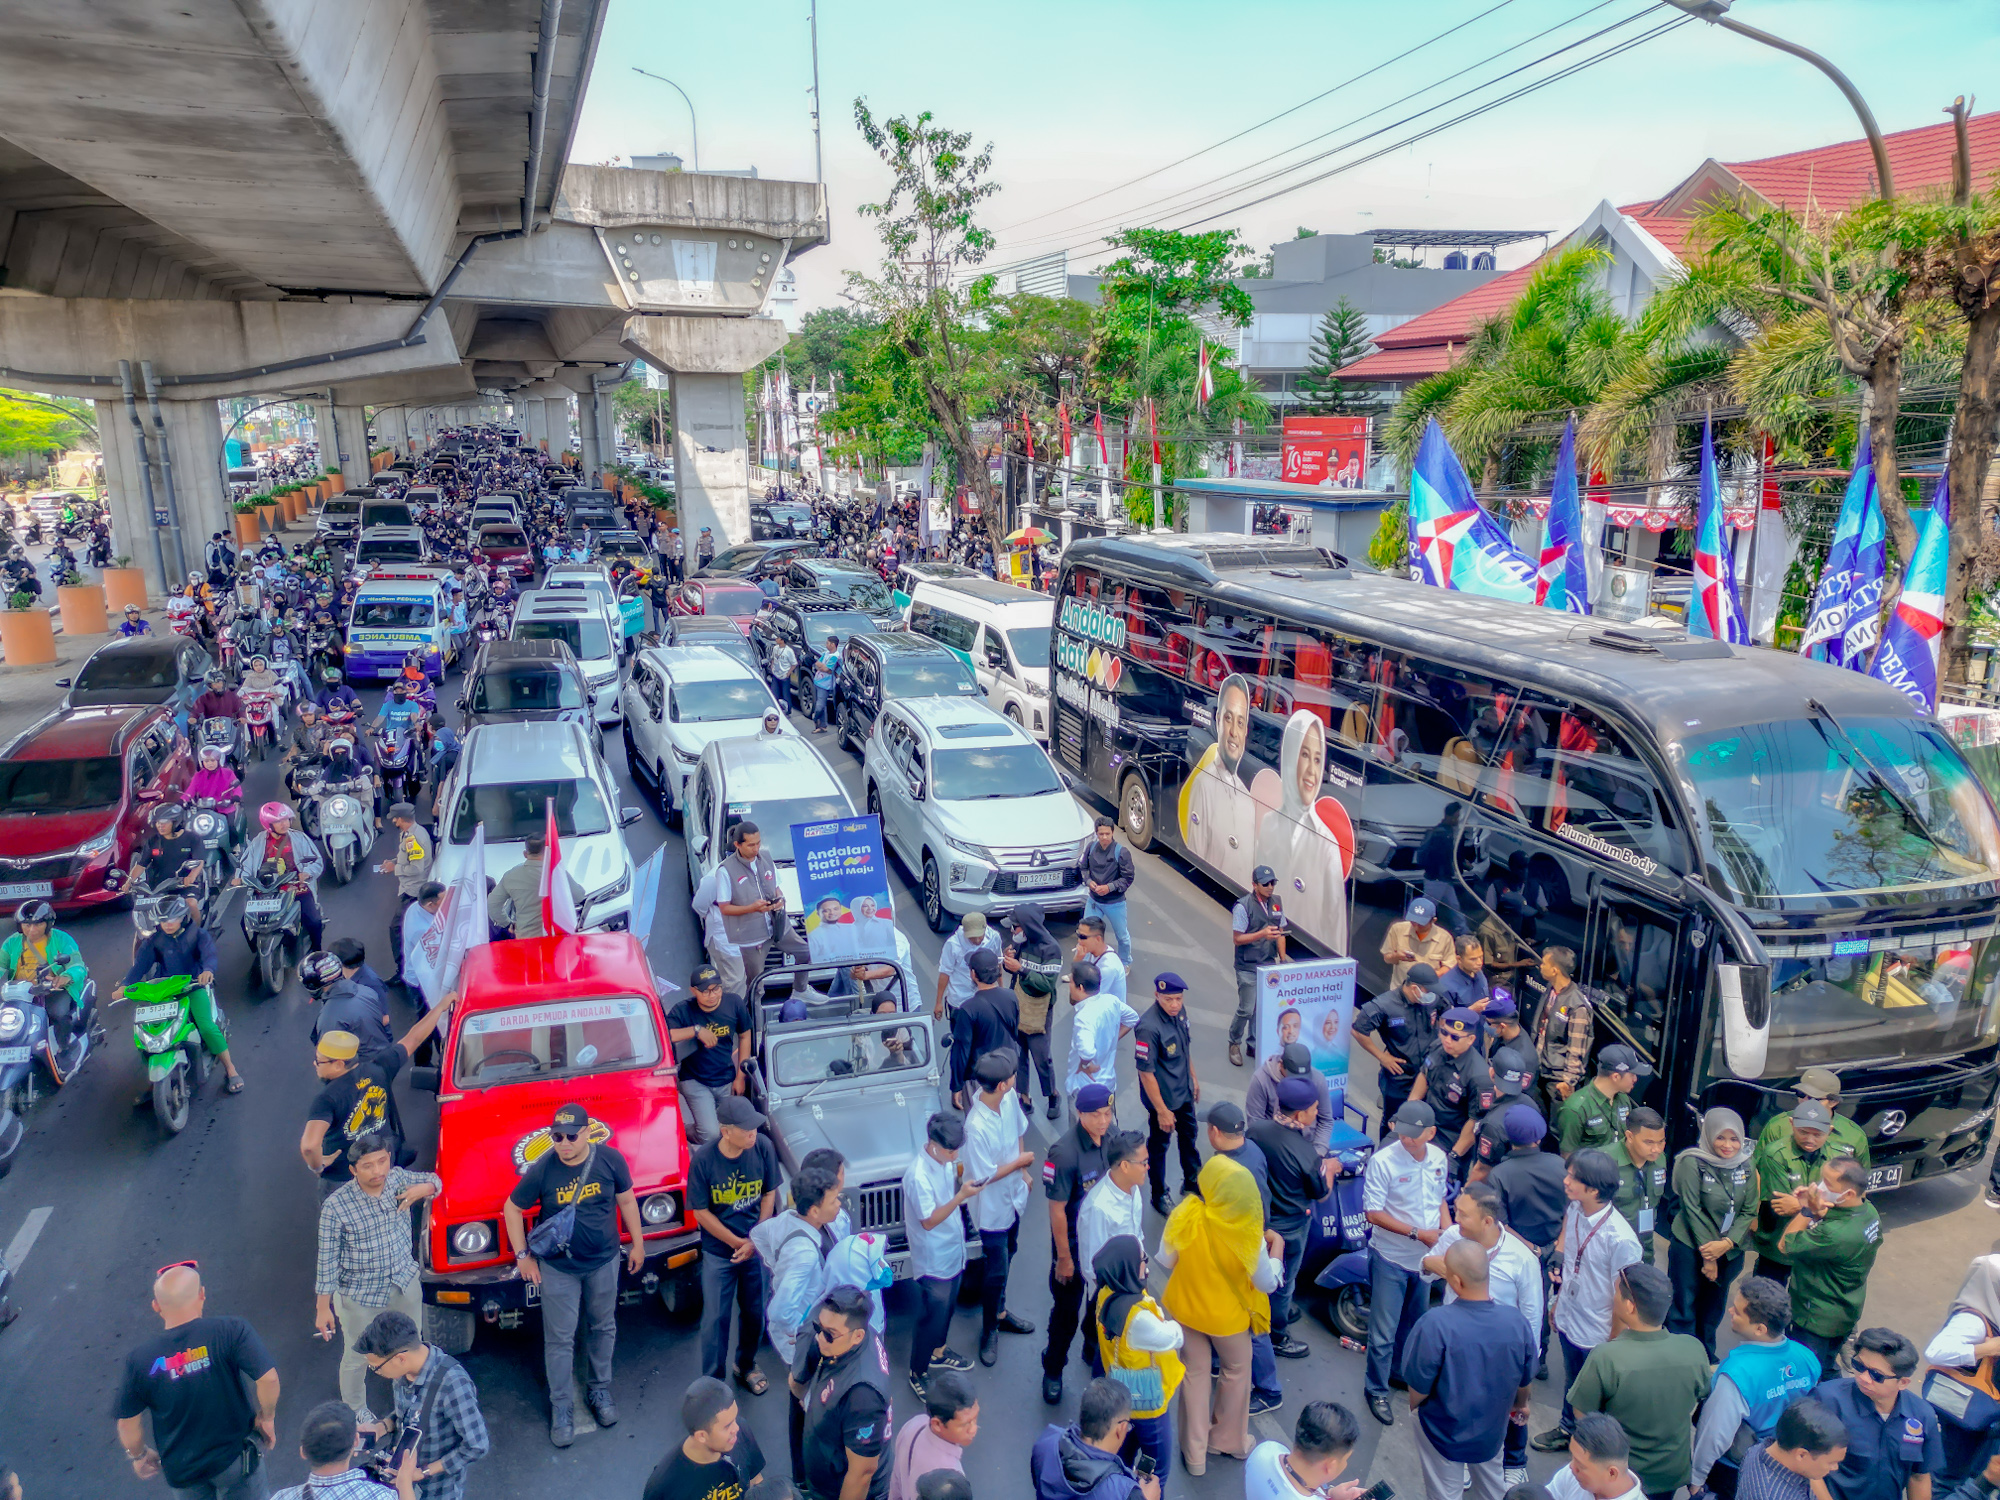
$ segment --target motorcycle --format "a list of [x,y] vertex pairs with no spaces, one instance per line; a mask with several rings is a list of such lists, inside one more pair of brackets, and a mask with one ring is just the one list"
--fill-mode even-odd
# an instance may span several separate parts
[[58,1046],[48,1012],[54,970],[44,965],[33,981],[11,980],[0,986],[0,1177],[7,1174],[24,1136],[23,1112],[41,1096],[37,1088],[35,1063],[38,1057],[48,1081],[57,1088],[64,1086],[83,1064],[101,1034],[96,1027],[96,986],[87,979],[73,1001],[74,1014],[68,1040]]
[[194,638],[198,635],[199,606],[190,606],[178,611],[174,610],[174,603],[170,601],[168,607],[168,622],[171,633],[181,637]]
[[276,722],[280,692],[267,690],[255,690],[244,693],[245,717],[250,755],[260,761],[268,754],[276,753],[278,748]]
[[224,716],[213,716],[201,720],[195,731],[195,747],[197,751],[213,744],[222,750],[225,762],[230,763],[240,774],[243,768],[242,729],[235,720]]
[[112,869],[104,876],[104,888],[109,891],[129,893],[132,899],[133,920],[136,931],[133,945],[135,954],[140,944],[157,930],[160,924],[160,909],[167,900],[178,898],[192,899],[200,903],[204,919],[203,925],[214,931],[209,877],[206,865],[190,862],[183,874],[197,877],[189,888],[158,888],[137,873]]
[[249,892],[241,924],[246,941],[256,956],[256,972],[267,992],[274,996],[282,992],[288,973],[306,953],[301,883],[293,870],[279,875],[269,860],[263,868],[244,876]]
[[339,668],[343,666],[344,660],[338,633],[334,628],[315,626],[308,633],[306,644],[306,662],[316,675],[328,666]]
[[240,802],[221,803],[211,797],[196,800],[189,822],[190,831],[203,842],[206,857],[205,878],[209,889],[215,893],[214,900],[203,904],[204,924],[212,933],[219,933],[223,906],[233,865],[231,853],[241,839]]
[[332,873],[339,884],[347,884],[365,859],[374,839],[374,793],[368,777],[339,782],[319,784],[313,818]]
[[422,778],[414,737],[408,729],[387,729],[379,739],[377,757],[384,792],[390,802],[415,802]]
[[239,651],[236,636],[236,630],[233,624],[222,624],[217,628],[216,645],[217,668],[225,674],[226,680],[233,684],[240,680],[241,672]]
[[[146,1066],[154,1112],[163,1129],[173,1136],[189,1124],[193,1099],[207,1079],[211,1060],[192,1018],[192,995],[201,988],[191,976],[179,975],[127,985],[123,999],[134,1004],[133,1042]],[[226,1019],[220,1007],[215,1005],[210,991],[216,1026],[227,1036]]]

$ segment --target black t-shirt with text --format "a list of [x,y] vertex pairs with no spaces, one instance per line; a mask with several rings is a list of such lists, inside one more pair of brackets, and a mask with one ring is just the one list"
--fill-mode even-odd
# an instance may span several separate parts
[[679,1076],[719,1090],[730,1088],[735,1078],[735,1053],[741,1037],[752,1030],[752,1020],[745,1002],[735,994],[724,993],[715,1012],[704,1011],[691,996],[676,1005],[668,1015],[668,1029],[703,1028],[714,1038],[714,1046],[704,1046],[698,1037],[691,1041],[691,1049],[678,1065]]
[[[769,1139],[760,1134],[751,1148],[733,1159],[723,1152],[720,1140],[705,1144],[693,1155],[688,1176],[688,1204],[690,1211],[707,1210],[732,1232],[746,1238],[759,1219],[761,1199],[779,1186],[780,1164],[776,1151]],[[704,1252],[728,1257],[734,1253],[731,1247],[704,1227],[700,1236]]]
[[647,1482],[641,1500],[741,1500],[766,1467],[765,1456],[746,1423],[739,1425],[736,1446],[728,1455],[710,1464],[699,1464],[687,1458],[681,1446],[677,1445],[658,1463]]
[[616,1196],[632,1190],[633,1179],[623,1154],[608,1146],[596,1145],[584,1162],[573,1166],[563,1163],[552,1148],[530,1165],[508,1197],[522,1211],[536,1205],[544,1222],[574,1202],[578,1210],[567,1254],[548,1258],[543,1264],[562,1272],[582,1276],[603,1267],[619,1254]]
[[345,1152],[350,1141],[369,1132],[385,1132],[402,1141],[401,1121],[394,1102],[391,1085],[409,1059],[408,1049],[396,1045],[381,1049],[337,1079],[325,1083],[308,1110],[308,1121],[321,1120],[329,1125],[320,1147],[322,1154],[332,1154],[336,1159],[321,1171],[324,1178],[340,1181],[350,1180],[352,1173]]
[[152,1413],[153,1443],[159,1454],[167,1484],[177,1489],[194,1488],[239,1461],[257,1414],[251,1391],[255,1381],[276,1368],[273,1359],[248,1321],[232,1317],[200,1317],[160,1334],[130,1352],[113,1415],[120,1420]]

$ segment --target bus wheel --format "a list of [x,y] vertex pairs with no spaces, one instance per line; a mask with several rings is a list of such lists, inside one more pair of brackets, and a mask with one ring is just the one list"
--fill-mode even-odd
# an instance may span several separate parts
[[1135,772],[1127,777],[1121,790],[1120,816],[1132,848],[1142,852],[1149,850],[1154,840],[1155,827],[1153,802],[1143,776]]

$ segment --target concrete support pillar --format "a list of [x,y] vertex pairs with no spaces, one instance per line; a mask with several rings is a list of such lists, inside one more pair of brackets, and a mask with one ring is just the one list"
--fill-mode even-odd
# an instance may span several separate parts
[[309,404],[313,415],[315,437],[321,468],[337,466],[336,418],[332,401],[323,399],[312,399]]
[[156,527],[152,510],[147,506],[140,478],[135,435],[121,398],[94,401],[102,450],[107,502],[110,507],[114,555],[130,555],[145,574],[149,596],[163,600],[168,586],[185,575],[175,572],[175,559],[164,527]]
[[618,461],[618,435],[615,410],[611,393],[607,390],[595,395],[593,403],[596,409],[596,425],[599,436],[601,465],[606,468]]
[[404,456],[407,451],[408,419],[407,409],[400,407],[378,408],[375,418],[377,440],[381,445],[391,448],[396,457]]
[[679,525],[683,535],[697,535],[702,526],[711,526],[721,547],[748,541],[751,456],[746,430],[742,375],[785,346],[789,334],[776,318],[706,319],[641,315],[627,320],[621,345],[668,375]]
[[359,406],[339,405],[335,410],[339,439],[339,455],[337,459],[328,458],[322,467],[339,468],[349,488],[366,485],[369,475],[367,425],[365,409]]
[[600,436],[597,427],[597,409],[595,403],[588,394],[581,394],[578,399],[577,422],[580,455],[587,483],[595,486],[596,477],[602,466]]
[[529,447],[539,447],[547,436],[547,432],[542,402],[539,398],[519,397],[514,404],[523,433],[524,444]]
[[[165,441],[142,394],[135,404],[142,427],[153,506],[148,510],[138,440],[122,399],[97,401],[107,487],[112,508],[114,555],[129,555],[147,574],[149,592],[163,594],[172,583],[185,581],[187,571],[202,568],[207,544],[213,532],[233,533],[233,520],[221,469],[222,426],[215,400],[159,402]],[[178,516],[179,550],[171,525],[159,523],[153,511]]]

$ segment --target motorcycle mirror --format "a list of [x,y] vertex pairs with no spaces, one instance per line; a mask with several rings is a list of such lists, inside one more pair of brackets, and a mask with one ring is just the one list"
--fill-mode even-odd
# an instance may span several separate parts
[[61,687],[68,688],[73,685],[73,679],[68,677],[53,680],[55,685]]

